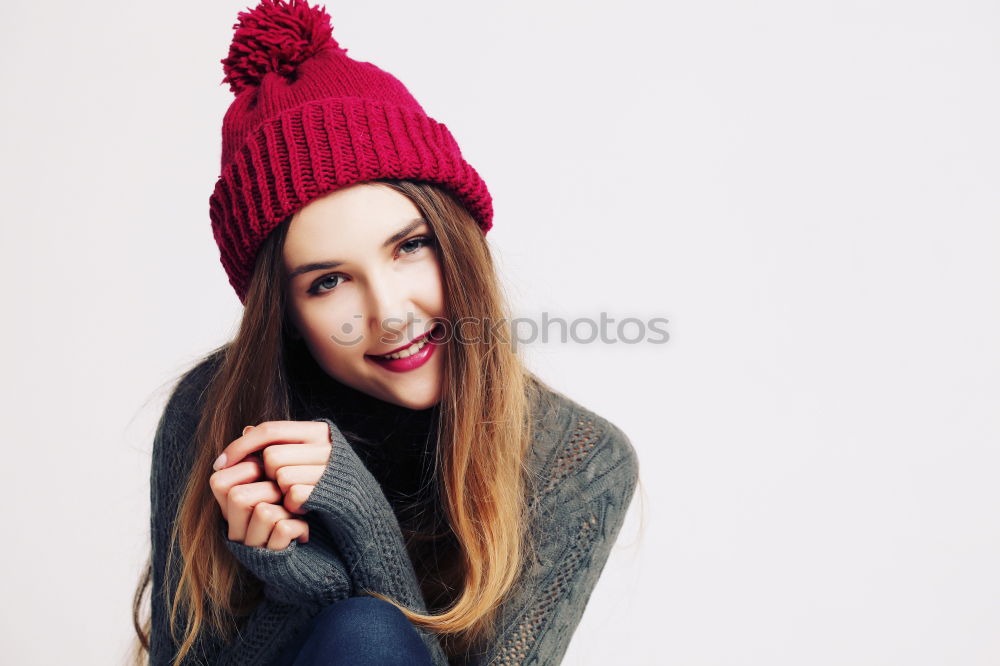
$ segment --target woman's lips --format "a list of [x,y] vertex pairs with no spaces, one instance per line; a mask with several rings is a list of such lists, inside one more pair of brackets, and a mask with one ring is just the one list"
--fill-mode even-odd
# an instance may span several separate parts
[[[405,358],[391,359],[384,358],[383,356],[365,355],[368,360],[390,371],[397,372],[407,372],[420,367],[429,360],[440,343],[435,341],[434,336],[430,335],[437,329],[437,326],[415,340],[427,339],[422,348],[415,353]],[[413,342],[401,348],[407,349]]]
[[434,326],[433,328],[402,346],[380,355],[368,355],[371,356],[387,356],[387,355],[403,351],[426,337],[438,327]]

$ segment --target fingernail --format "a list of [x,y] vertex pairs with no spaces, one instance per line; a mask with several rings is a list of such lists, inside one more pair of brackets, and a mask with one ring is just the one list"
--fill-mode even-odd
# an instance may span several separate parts
[[249,425],[245,427],[242,432],[242,435],[244,435],[255,426],[252,425]]
[[225,453],[223,453],[217,458],[213,464],[213,470],[217,471],[226,465],[227,457]]

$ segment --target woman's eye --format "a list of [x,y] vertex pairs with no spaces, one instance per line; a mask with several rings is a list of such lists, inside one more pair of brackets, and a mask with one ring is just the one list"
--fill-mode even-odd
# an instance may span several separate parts
[[[344,279],[342,275],[333,274],[324,277],[316,281],[306,292],[315,295],[329,292],[336,288]],[[433,245],[434,241],[433,237],[425,236],[419,236],[408,240],[402,243],[399,247],[401,253],[407,255],[412,255],[417,253],[421,248]]]
[[[339,275],[329,275],[322,278],[313,284],[307,292],[311,294],[324,293],[330,291],[341,283],[340,282],[332,283],[335,280],[343,280],[343,277]],[[325,286],[329,288],[322,288]]]
[[[419,237],[412,238],[400,245],[400,250],[405,254],[415,254],[421,247],[430,246],[433,242],[432,238],[425,236],[421,236]],[[412,248],[409,252],[404,249],[409,247]]]

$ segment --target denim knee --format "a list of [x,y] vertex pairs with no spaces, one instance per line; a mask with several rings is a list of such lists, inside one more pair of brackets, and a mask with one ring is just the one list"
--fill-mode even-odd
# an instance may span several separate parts
[[311,631],[295,660],[295,666],[306,666],[313,663],[394,666],[414,666],[431,663],[429,654],[415,628],[402,612],[390,603],[371,597],[353,597],[331,604],[314,619]]

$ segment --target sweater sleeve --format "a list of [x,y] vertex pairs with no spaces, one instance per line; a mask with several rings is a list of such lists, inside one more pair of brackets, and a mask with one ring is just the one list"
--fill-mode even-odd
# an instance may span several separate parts
[[576,425],[540,480],[532,518],[533,552],[525,564],[521,577],[499,611],[496,635],[481,652],[467,654],[463,663],[469,666],[492,664],[502,666],[553,665],[561,662],[622,525],[637,482],[638,462],[630,440],[619,428],[592,412],[582,410],[576,417]]
[[350,596],[350,583],[344,566],[331,547],[321,543],[323,537],[315,525],[311,525],[309,542],[301,543],[293,540],[286,548],[277,550],[253,546],[229,540],[227,528],[223,528],[221,536],[230,552],[257,578],[264,583],[265,596],[277,602],[320,608]]
[[[281,551],[254,548],[226,540],[237,558],[265,583],[265,597],[240,625],[237,636],[227,644],[214,634],[202,632],[183,661],[183,666],[226,665],[263,666],[271,662],[286,643],[277,642],[296,635],[316,612],[316,603],[346,595],[346,572],[334,555],[322,551],[322,537],[314,543],[312,533],[307,544],[294,544]],[[151,601],[150,666],[170,666],[181,643],[170,632],[169,620],[180,564],[177,557],[168,563],[170,536],[193,455],[193,439],[198,416],[198,397],[207,379],[205,366],[199,366],[183,378],[171,397],[158,424],[153,444],[150,479],[151,575],[152,584]],[[178,638],[182,637],[184,616],[182,611],[178,617]]]
[[[308,512],[314,512],[331,535],[335,546],[344,559],[353,587],[357,594],[379,593],[416,612],[427,613],[426,605],[396,517],[378,482],[365,466],[334,422],[321,416],[312,420],[325,422],[329,426],[332,446],[331,456],[323,473],[302,508]],[[418,627],[418,631],[428,648],[436,665],[447,666],[448,661],[437,638],[433,633]]]

